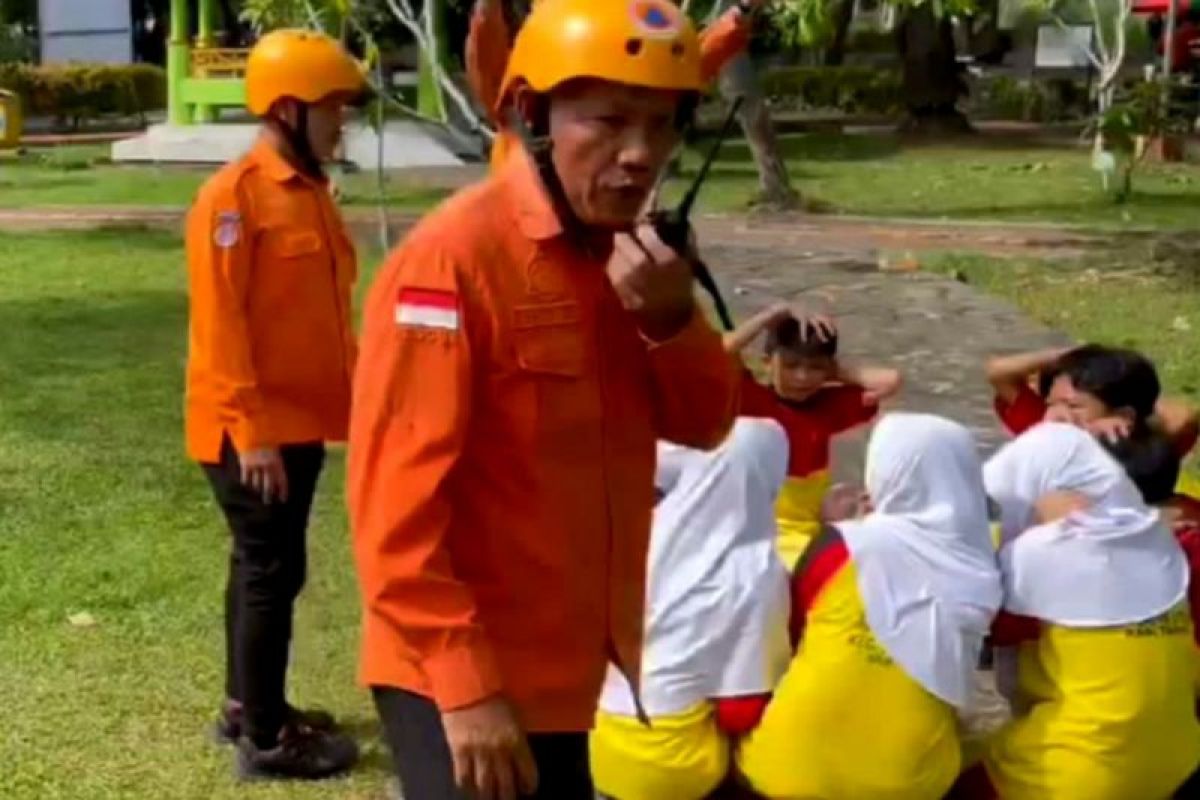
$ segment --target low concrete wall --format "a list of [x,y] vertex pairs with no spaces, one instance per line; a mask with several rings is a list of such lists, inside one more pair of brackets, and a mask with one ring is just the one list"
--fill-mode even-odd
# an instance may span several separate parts
[[[142,134],[112,144],[112,159],[117,162],[133,163],[140,162],[221,164],[236,158],[250,148],[257,134],[258,126],[251,123],[222,123],[185,126],[153,125]],[[448,145],[423,126],[409,122],[396,121],[388,123],[384,131],[384,167],[390,169],[418,167],[444,167],[461,165],[463,161],[453,153]],[[378,135],[368,127],[357,125],[347,128],[345,146],[346,158],[364,169],[374,169],[378,163]]]

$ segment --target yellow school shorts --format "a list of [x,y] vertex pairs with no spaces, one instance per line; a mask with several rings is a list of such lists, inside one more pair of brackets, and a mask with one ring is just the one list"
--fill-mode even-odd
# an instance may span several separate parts
[[598,712],[589,743],[592,775],[597,791],[614,800],[702,800],[715,790],[726,777],[730,763],[730,747],[727,739],[716,727],[712,703],[706,701],[680,714],[654,717],[648,728],[635,717]]

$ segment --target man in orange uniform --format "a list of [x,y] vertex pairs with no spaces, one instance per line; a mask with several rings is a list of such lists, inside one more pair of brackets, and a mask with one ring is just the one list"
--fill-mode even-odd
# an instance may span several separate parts
[[361,677],[372,688],[406,797],[428,800],[462,797],[592,800],[586,738],[608,662],[637,677],[657,438],[708,449],[723,441],[735,413],[738,381],[735,365],[695,304],[689,265],[637,217],[678,139],[682,118],[703,85],[696,32],[670,0],[542,0],[520,31],[500,101],[553,143],[553,166],[539,171],[531,159],[512,157],[501,172],[464,191],[421,222],[383,267],[368,300],[351,422],[348,493],[365,614]]
[[[465,50],[468,82],[477,99],[483,107],[494,112],[498,106],[502,78],[506,73],[510,53],[508,25],[505,18],[502,0],[476,0],[470,21]],[[699,34],[701,75],[706,84],[714,79],[724,66],[748,45],[753,14],[766,0],[739,0],[735,5]],[[492,170],[498,169],[515,146],[514,134],[507,129],[507,122],[493,113],[491,120],[497,132],[491,151]]]
[[343,106],[365,85],[358,65],[337,42],[320,34],[285,30],[267,34],[250,54],[246,78],[248,109],[264,119],[260,136],[250,153],[221,169],[201,189],[188,217],[186,238],[191,306],[185,430],[188,452],[203,468],[234,536],[226,600],[227,672],[225,707],[216,727],[219,739],[237,743],[237,769],[243,778],[319,778],[350,768],[358,756],[352,740],[333,731],[333,719],[321,712],[302,712],[287,705],[284,690],[295,600],[306,578],[306,522],[324,458],[324,442],[344,440],[348,424],[355,345],[351,324],[350,296],[356,273],[356,256],[329,193],[321,163],[333,157],[341,137]]

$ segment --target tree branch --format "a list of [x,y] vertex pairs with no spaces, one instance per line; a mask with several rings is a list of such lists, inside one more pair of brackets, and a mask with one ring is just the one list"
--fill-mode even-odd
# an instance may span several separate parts
[[[1119,71],[1125,56],[1127,35],[1126,34],[1126,25],[1131,9],[1130,0],[1120,0],[1120,6],[1115,26],[1114,33],[1116,40],[1116,52],[1112,61],[1114,66],[1112,79],[1114,79]],[[1172,46],[1168,42],[1167,47]]]
[[1109,50],[1106,44],[1103,27],[1103,19],[1100,12],[1097,0],[1089,0],[1089,6],[1091,10],[1093,22],[1095,30],[1095,35],[1098,51],[1102,59],[1106,64],[1110,62],[1110,57]]
[[[484,124],[469,101],[447,74],[440,63],[431,33],[419,21],[408,0],[387,0],[388,5],[394,15],[416,40],[419,48],[427,55],[430,66],[440,87],[449,95],[465,118],[471,121],[475,131],[482,131],[490,139],[492,135],[490,129]],[[432,26],[431,18],[426,11],[423,16],[427,25]]]

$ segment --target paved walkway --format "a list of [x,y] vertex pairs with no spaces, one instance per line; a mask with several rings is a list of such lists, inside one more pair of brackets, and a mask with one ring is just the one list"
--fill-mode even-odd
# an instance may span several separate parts
[[[776,247],[806,261],[830,255],[867,257],[880,252],[974,251],[995,255],[1074,256],[1105,245],[1110,237],[1081,230],[1033,223],[997,223],[961,221],[928,221],[917,219],[798,215],[713,215],[702,216],[697,223],[702,238],[708,241],[739,241],[750,245]],[[179,226],[186,211],[185,207],[93,206],[51,206],[34,208],[0,209],[0,230],[40,230],[73,229],[118,225]],[[378,212],[371,207],[353,207],[345,210],[348,222],[364,236],[373,236]],[[412,224],[416,217],[408,213],[389,213],[395,239]]]

